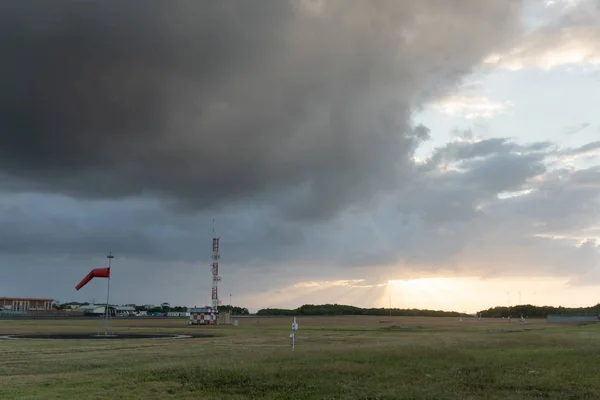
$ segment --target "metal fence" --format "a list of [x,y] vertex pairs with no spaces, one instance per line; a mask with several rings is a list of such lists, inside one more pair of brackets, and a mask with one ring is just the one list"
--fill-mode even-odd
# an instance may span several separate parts
[[[74,311],[65,312],[67,311],[34,311],[28,312],[18,311],[0,311],[0,319],[77,319],[87,319],[100,318],[104,317],[104,314],[91,314]],[[184,316],[149,315],[145,316],[112,316],[113,319],[126,319],[124,318],[133,319],[184,319],[190,317]]]
[[0,318],[53,318],[75,318],[84,316],[84,312],[70,311],[18,311],[2,310],[0,313]]

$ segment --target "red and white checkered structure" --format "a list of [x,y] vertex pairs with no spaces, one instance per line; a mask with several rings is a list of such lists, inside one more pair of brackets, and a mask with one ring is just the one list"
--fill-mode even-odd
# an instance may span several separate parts
[[220,257],[219,244],[219,238],[214,235],[214,224],[213,227],[212,254],[212,262],[211,266],[212,274],[212,307],[194,307],[188,309],[190,317],[188,324],[191,325],[216,325],[218,320],[218,308],[221,303],[218,297],[218,284],[221,280],[219,273],[219,261]]
[[212,272],[212,309],[218,314],[218,307],[221,303],[218,297],[218,284],[221,280],[221,277],[219,275],[219,261],[220,257],[219,242],[220,239],[217,237],[213,237],[212,248],[212,259],[213,261],[211,266]]
[[217,313],[213,311],[212,307],[203,307],[201,308],[189,308],[190,318],[188,324],[191,325],[217,325]]

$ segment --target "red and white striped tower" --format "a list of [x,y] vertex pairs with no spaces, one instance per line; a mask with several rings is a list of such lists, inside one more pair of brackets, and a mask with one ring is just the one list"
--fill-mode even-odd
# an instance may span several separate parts
[[213,275],[212,284],[212,308],[215,315],[215,319],[218,312],[218,306],[220,305],[220,301],[218,297],[218,283],[221,279],[219,275],[219,261],[220,257],[219,246],[219,237],[213,237],[212,248],[212,277]]

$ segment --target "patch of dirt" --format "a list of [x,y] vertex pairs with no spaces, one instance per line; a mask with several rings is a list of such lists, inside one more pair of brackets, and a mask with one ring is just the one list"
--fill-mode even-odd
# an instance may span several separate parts
[[523,328],[525,329],[502,329],[488,330],[488,333],[509,333],[524,332],[531,331],[534,329]]
[[384,331],[407,332],[414,332],[418,331],[425,332],[441,332],[448,331],[448,329],[430,328],[429,328],[422,326],[408,326],[390,325],[392,326],[388,326],[379,328],[379,329]]
[[116,334],[102,335],[104,334],[75,334],[65,333],[63,334],[12,334],[6,335],[0,334],[0,340],[5,339],[9,340],[22,339],[35,339],[58,340],[99,340],[112,340],[116,339],[120,340],[137,339],[178,339],[201,338],[209,338],[217,336],[213,334],[200,334],[196,333],[192,334],[183,334],[179,335],[175,334],[138,334],[134,333]]

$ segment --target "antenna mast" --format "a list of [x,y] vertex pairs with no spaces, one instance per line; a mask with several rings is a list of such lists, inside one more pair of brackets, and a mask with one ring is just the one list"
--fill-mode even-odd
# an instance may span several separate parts
[[214,313],[218,313],[218,306],[220,305],[220,301],[218,297],[218,283],[221,279],[219,275],[219,261],[220,257],[219,244],[219,237],[216,237],[214,227],[214,218],[213,220],[213,230],[212,253],[212,307]]

